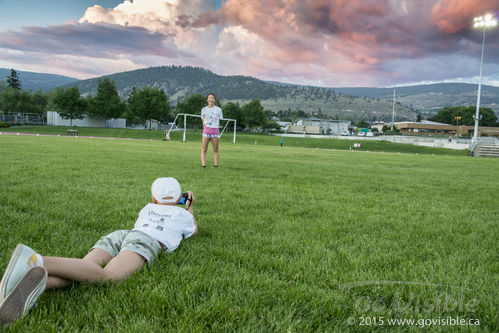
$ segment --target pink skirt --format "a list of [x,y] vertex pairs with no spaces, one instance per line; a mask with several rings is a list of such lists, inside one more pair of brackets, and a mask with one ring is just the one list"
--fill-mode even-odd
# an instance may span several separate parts
[[213,128],[205,126],[204,125],[203,132],[203,137],[212,138],[218,138],[220,137],[219,133],[219,129],[217,128]]

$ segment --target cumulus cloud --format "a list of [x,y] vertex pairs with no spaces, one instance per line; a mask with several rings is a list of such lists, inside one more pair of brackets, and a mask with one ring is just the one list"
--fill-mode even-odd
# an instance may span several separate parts
[[129,27],[140,27],[148,30],[154,33],[160,33],[166,36],[180,48],[187,50],[193,45],[198,45],[203,42],[203,33],[199,31],[196,32],[189,28],[191,20],[208,10],[213,8],[213,4],[209,1],[197,0],[179,1],[181,0],[139,0],[131,1],[127,0],[114,8],[108,9],[102,7],[98,5],[88,8],[84,15],[79,21],[80,23],[103,24],[111,24]]
[[[473,73],[477,65],[481,42],[480,31],[474,31],[470,28],[472,17],[494,9],[496,0],[484,0],[479,3],[474,0],[370,0],[356,1],[332,0],[224,0],[219,9],[215,9],[215,1],[197,0],[127,0],[113,8],[104,8],[98,5],[88,8],[79,21],[59,26],[50,26],[45,28],[29,27],[18,31],[0,32],[0,49],[73,56],[79,55],[103,64],[111,62],[115,66],[125,59],[124,68],[171,64],[201,66],[222,74],[240,74],[251,75],[270,80],[278,80],[302,84],[339,85],[379,85],[459,77]],[[485,60],[491,70],[495,70],[499,52],[499,34],[491,34],[487,40],[487,55]]]
[[[398,0],[347,1],[339,0],[311,0],[295,1],[273,0],[255,0],[250,2],[243,0],[226,0],[220,10],[203,13],[192,25],[196,27],[205,27],[213,25],[236,27],[245,35],[252,34],[260,39],[264,51],[257,55],[260,62],[279,60],[282,72],[287,72],[292,65],[301,64],[304,77],[311,69],[311,64],[322,69],[322,76],[330,75],[328,82],[334,82],[338,77],[358,73],[367,73],[378,76],[378,82],[389,81],[394,75],[400,80],[413,80],[421,73],[413,69],[422,65],[419,60],[429,60],[438,58],[438,62],[445,63],[457,55],[463,55],[473,60],[481,40],[470,29],[472,16],[493,9],[496,1],[486,0],[477,5],[475,0],[422,0],[418,1]],[[499,48],[497,36],[488,40],[488,53],[491,59],[497,59]],[[448,70],[427,71],[432,75],[432,79],[453,75],[451,66],[445,66]],[[249,53],[243,52],[242,59],[256,61]],[[455,71],[462,75],[462,69],[455,67]],[[361,80],[365,80],[364,75],[356,75]],[[399,63],[409,67],[396,67]],[[432,64],[427,68],[435,68]]]
[[[7,63],[13,53],[19,51],[30,55],[31,61],[41,63],[38,67],[63,70],[63,74],[84,78],[119,71],[121,64],[123,70],[168,64],[187,64],[198,62],[200,66],[207,64],[194,59],[190,45],[200,46],[209,42],[211,38],[203,38],[206,33],[217,29],[209,27],[198,33],[183,28],[191,19],[191,15],[197,15],[208,8],[205,1],[197,0],[190,1],[142,0],[126,1],[114,8],[107,9],[97,5],[89,8],[78,22],[69,22],[65,24],[45,27],[26,27],[16,31],[0,31],[0,49],[8,50],[0,60],[8,67],[13,66]],[[23,68],[31,67],[28,61],[24,61]],[[86,66],[94,61],[96,66]],[[53,66],[56,60],[59,66]]]
[[433,22],[441,32],[449,34],[454,34],[463,30],[466,30],[469,26],[471,18],[483,15],[485,13],[494,13],[498,4],[496,0],[483,0],[479,1],[471,0],[441,0],[436,3],[431,12]]

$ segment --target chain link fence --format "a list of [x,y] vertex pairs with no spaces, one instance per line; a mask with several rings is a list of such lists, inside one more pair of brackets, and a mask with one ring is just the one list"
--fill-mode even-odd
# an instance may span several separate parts
[[46,125],[47,121],[45,114],[25,113],[18,113],[4,112],[0,111],[0,121],[8,124],[12,126],[35,125]]

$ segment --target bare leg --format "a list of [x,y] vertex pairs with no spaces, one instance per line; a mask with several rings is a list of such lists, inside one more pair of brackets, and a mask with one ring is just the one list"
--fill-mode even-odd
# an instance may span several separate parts
[[101,266],[101,267],[105,267],[113,257],[106,251],[102,249],[98,248],[94,248],[82,259],[84,260],[95,263]]
[[210,139],[206,137],[202,137],[202,143],[201,158],[202,166],[206,166],[206,153],[208,148],[208,144]]
[[[103,250],[98,248],[95,248],[88,253],[82,260],[85,260],[97,264],[103,268],[112,258],[110,254]],[[49,275],[48,277],[46,289],[50,289],[63,288],[69,286],[72,282],[71,280],[63,279],[57,276]]]
[[68,287],[72,282],[68,280],[59,278],[54,276],[48,276],[45,290],[63,288]]
[[[52,283],[61,283],[61,279],[69,281],[86,282],[95,283],[107,281],[123,281],[132,273],[144,265],[145,259],[137,253],[130,251],[123,251],[109,261],[103,269],[98,263],[96,263],[88,260],[88,257],[93,251],[84,259],[52,257],[43,257],[44,265],[48,272],[49,276],[55,277],[60,279],[52,279]],[[91,259],[101,259],[102,257],[100,253],[90,256]],[[55,284],[52,287],[56,287],[59,285]]]
[[213,138],[212,141],[213,148],[214,154],[214,166],[218,166],[219,162],[219,149],[218,151],[219,143],[219,138]]

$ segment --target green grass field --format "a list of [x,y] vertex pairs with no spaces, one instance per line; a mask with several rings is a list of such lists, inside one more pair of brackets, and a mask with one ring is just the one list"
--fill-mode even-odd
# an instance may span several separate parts
[[[389,142],[387,141],[363,140],[359,149],[352,147],[355,141],[342,139],[317,139],[294,137],[296,138],[289,138],[285,137],[284,147],[292,147],[341,150],[353,150],[377,152],[387,152],[460,156],[467,156],[469,151],[438,148],[434,148]],[[80,136],[106,137],[139,139],[150,140],[164,140],[165,135],[165,131],[147,130],[119,129],[74,127]],[[280,137],[266,134],[251,134],[243,132],[238,132],[236,139],[238,144],[244,144],[274,146],[280,146]],[[0,132],[10,132],[33,133],[66,136],[68,127],[64,126],[23,126],[21,127],[13,127],[0,129]],[[201,131],[194,131],[188,130],[186,136],[186,141],[201,141]],[[229,144],[233,142],[233,132],[228,131],[221,137],[221,142]],[[183,131],[172,131],[170,136],[172,141],[182,141]]]
[[[200,230],[198,235],[184,241],[174,253],[160,255],[152,265],[139,271],[122,284],[75,284],[67,289],[48,291],[41,296],[35,309],[28,316],[0,330],[26,332],[84,331],[89,332],[167,332],[171,331],[318,332],[395,330],[420,332],[422,325],[431,330],[454,331],[498,331],[499,249],[498,241],[499,191],[499,161],[494,159],[424,154],[356,152],[286,146],[255,144],[241,139],[237,145],[222,141],[220,168],[212,168],[212,150],[208,152],[208,169],[200,168],[200,141],[118,140],[85,138],[0,135],[0,272],[5,271],[11,252],[20,241],[44,255],[83,257],[98,238],[114,230],[132,228],[139,211],[150,199],[150,185],[156,177],[169,176],[177,178],[186,190],[192,190],[196,196],[195,212]],[[470,320],[479,326],[451,325],[450,318]],[[389,324],[388,319],[416,319],[415,324]]]

